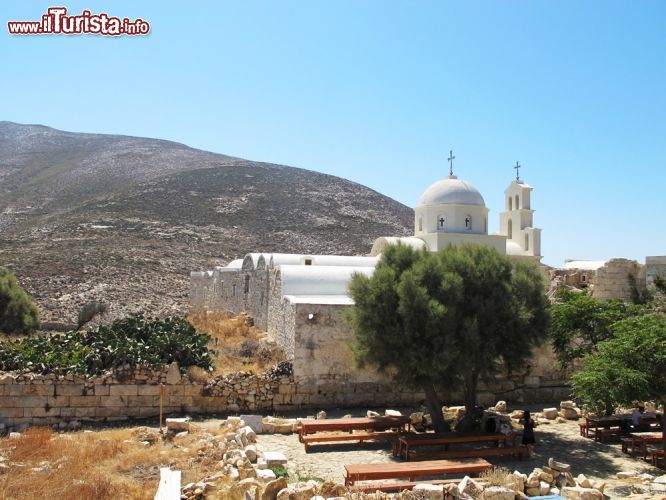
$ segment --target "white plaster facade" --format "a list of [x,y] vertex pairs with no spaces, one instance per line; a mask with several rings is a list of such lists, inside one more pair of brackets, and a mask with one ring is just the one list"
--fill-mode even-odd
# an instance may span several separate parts
[[531,207],[531,192],[534,188],[519,180],[514,180],[505,191],[505,211],[500,214],[500,233],[506,237],[506,253],[513,257],[541,259],[541,229],[533,227],[533,217],[534,211]]

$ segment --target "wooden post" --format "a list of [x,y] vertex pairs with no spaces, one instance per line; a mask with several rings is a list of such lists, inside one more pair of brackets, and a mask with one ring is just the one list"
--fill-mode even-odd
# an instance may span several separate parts
[[160,404],[159,421],[159,425],[160,433],[162,432],[163,412],[163,399],[165,392],[165,388],[164,384],[160,384]]

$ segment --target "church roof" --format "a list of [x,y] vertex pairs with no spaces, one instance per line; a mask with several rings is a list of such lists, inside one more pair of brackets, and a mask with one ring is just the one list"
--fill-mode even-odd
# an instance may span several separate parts
[[463,205],[470,205],[485,206],[485,202],[479,191],[469,182],[459,179],[455,176],[451,175],[432,184],[422,195],[419,202],[419,206],[428,205],[438,205],[442,204]]

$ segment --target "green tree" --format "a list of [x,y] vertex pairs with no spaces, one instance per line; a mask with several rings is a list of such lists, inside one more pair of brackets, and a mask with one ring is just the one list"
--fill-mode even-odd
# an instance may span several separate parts
[[6,269],[0,267],[0,331],[10,334],[15,333],[28,333],[35,330],[39,325],[39,311],[30,298],[20,286],[14,275]]
[[[666,406],[666,319],[662,314],[654,313],[639,317],[626,319],[617,323],[612,326],[612,338],[597,345],[597,351],[587,355],[583,359],[584,368],[572,376],[572,382],[574,393],[579,401],[608,414],[617,405],[632,405],[635,401],[654,400]],[[662,417],[662,429],[666,429],[666,420]]]
[[552,308],[551,340],[558,359],[563,366],[567,366],[574,360],[595,351],[598,343],[612,338],[612,325],[618,321],[645,313],[645,307],[626,303],[618,299],[599,301],[583,293],[563,290],[557,294],[557,301]]
[[460,384],[463,388],[468,419],[473,416],[479,380],[491,380],[503,366],[511,370],[521,366],[529,356],[533,347],[546,337],[549,318],[549,304],[544,292],[542,277],[535,265],[523,263],[513,265],[511,260],[490,247],[474,245],[450,247],[438,253],[414,250],[407,246],[397,245],[386,248],[372,276],[354,275],[350,285],[350,293],[356,304],[347,313],[355,338],[352,348],[359,366],[369,364],[381,371],[391,373],[397,383],[424,390],[434,427],[440,431],[444,426],[437,388],[449,384]]

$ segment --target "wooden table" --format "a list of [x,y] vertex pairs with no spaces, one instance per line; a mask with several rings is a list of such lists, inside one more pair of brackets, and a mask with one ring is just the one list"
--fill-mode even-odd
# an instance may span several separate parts
[[440,460],[424,462],[403,462],[368,464],[345,464],[345,485],[352,486],[356,481],[388,479],[405,479],[412,481],[418,477],[440,476],[454,474],[477,474],[491,468],[491,464],[484,459],[473,459],[469,460]]
[[409,456],[410,448],[436,446],[444,446],[447,450],[449,445],[456,444],[471,444],[489,442],[497,443],[509,441],[515,442],[515,435],[510,436],[500,433],[462,433],[451,432],[447,433],[431,433],[406,435],[398,437],[398,451],[397,455],[409,461]]
[[[319,420],[305,419],[300,421],[299,430],[299,441],[303,443],[307,452],[309,444],[319,442],[361,441],[395,439],[400,433],[404,432],[410,428],[411,422],[409,416],[399,416],[393,417],[386,416],[382,417],[345,418],[337,419],[323,419]],[[360,433],[352,433],[352,431],[367,431]],[[384,432],[392,430],[396,432]]]
[[[587,430],[586,435],[598,441],[603,441],[603,437],[607,435],[621,435],[626,433],[625,429],[629,428],[631,424],[632,414],[618,414],[607,416],[594,416],[586,417]],[[660,425],[661,421],[661,413],[656,413],[652,412],[643,414],[641,421],[642,424],[653,424],[655,423]]]
[[643,452],[643,458],[646,459],[647,457],[647,444],[659,444],[663,443],[663,434],[660,430],[659,432],[636,432],[630,433],[631,439],[631,447],[630,454],[633,455],[635,454],[637,448],[642,448]]

